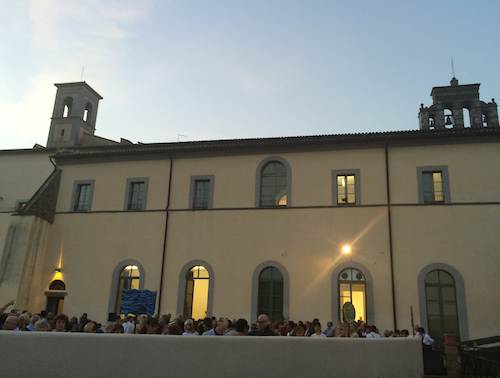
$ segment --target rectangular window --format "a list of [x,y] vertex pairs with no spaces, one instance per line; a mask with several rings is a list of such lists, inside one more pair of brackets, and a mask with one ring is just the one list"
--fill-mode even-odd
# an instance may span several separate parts
[[444,199],[442,173],[441,171],[437,171],[433,172],[423,172],[422,176],[423,188],[424,202],[440,202],[444,201]]
[[448,170],[446,166],[438,166],[434,167],[418,167],[417,171],[419,187],[419,203],[440,203],[449,202]]
[[127,210],[142,210],[145,208],[146,196],[146,181],[130,181],[129,183],[127,205]]
[[355,181],[355,175],[337,175],[337,204],[341,205],[346,204],[356,204]]
[[333,185],[333,204],[338,206],[359,205],[360,203],[360,169],[351,169],[349,170],[336,170],[332,171]]
[[213,189],[213,184],[214,176],[191,176],[190,200],[189,207],[193,209],[207,209],[212,207]]
[[196,209],[203,209],[208,208],[209,204],[210,184],[210,180],[206,179],[200,179],[194,181],[194,194],[193,203],[192,207]]
[[92,183],[78,183],[76,185],[75,198],[73,207],[73,211],[86,211],[90,210],[91,201],[92,197]]

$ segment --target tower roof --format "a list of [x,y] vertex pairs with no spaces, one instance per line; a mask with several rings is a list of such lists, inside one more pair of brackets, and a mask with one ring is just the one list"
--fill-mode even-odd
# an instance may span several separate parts
[[53,84],[58,88],[78,87],[84,87],[94,95],[100,100],[104,99],[103,98],[100,94],[95,91],[91,86],[84,81],[80,82],[57,83]]

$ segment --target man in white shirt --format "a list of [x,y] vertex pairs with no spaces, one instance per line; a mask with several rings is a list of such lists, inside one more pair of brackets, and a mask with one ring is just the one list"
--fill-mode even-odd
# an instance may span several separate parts
[[134,334],[135,330],[134,314],[128,314],[126,322],[125,322],[122,324],[124,331],[125,334]]

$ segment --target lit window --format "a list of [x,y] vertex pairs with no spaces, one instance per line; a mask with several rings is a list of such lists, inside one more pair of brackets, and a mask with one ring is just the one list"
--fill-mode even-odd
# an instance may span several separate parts
[[431,172],[422,172],[423,194],[423,198],[425,203],[434,202],[444,202],[443,179],[443,175],[441,171],[435,171]]
[[76,190],[74,203],[73,207],[73,211],[86,211],[90,210],[91,201],[92,193],[92,183],[81,183],[76,185]]
[[200,266],[195,266],[188,271],[186,278],[186,285],[184,307],[184,316],[187,318],[191,318],[196,320],[205,318],[208,313],[208,305],[209,287],[210,283],[208,270],[203,266],[199,265]]
[[354,306],[356,319],[366,322],[366,278],[360,270],[353,268],[346,268],[338,275],[339,301],[339,308],[340,320],[344,322],[343,315],[343,307],[345,303],[349,302]]
[[287,191],[288,185],[288,180],[287,171],[285,165],[278,161],[270,161],[262,169],[260,173],[260,200],[259,207],[286,207],[288,204],[288,195]]
[[356,182],[355,175],[337,175],[337,204],[339,205],[352,204],[356,204]]
[[122,270],[120,274],[118,288],[117,296],[117,300],[115,308],[115,312],[120,315],[121,311],[120,309],[121,305],[122,295],[124,290],[136,289],[140,289],[140,282],[141,278],[140,273],[138,266],[134,265],[126,265]]
[[127,207],[128,210],[142,210],[145,208],[146,196],[146,185],[145,181],[129,181],[129,187]]

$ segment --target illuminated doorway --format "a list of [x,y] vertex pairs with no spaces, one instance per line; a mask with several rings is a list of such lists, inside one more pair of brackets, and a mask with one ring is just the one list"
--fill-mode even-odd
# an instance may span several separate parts
[[50,313],[55,316],[63,312],[64,304],[64,299],[67,294],[65,284],[62,280],[53,280],[49,286],[49,290],[45,292],[47,298],[46,309],[47,314]]
[[187,318],[192,318],[196,320],[205,318],[208,313],[208,307],[209,287],[210,283],[208,270],[203,265],[196,265],[187,272],[186,279],[186,285],[184,307],[184,316]]
[[340,320],[344,322],[342,308],[345,303],[350,302],[352,303],[356,312],[356,320],[361,320],[366,323],[366,278],[360,270],[353,268],[346,268],[340,272],[338,277],[339,299],[339,310]]

